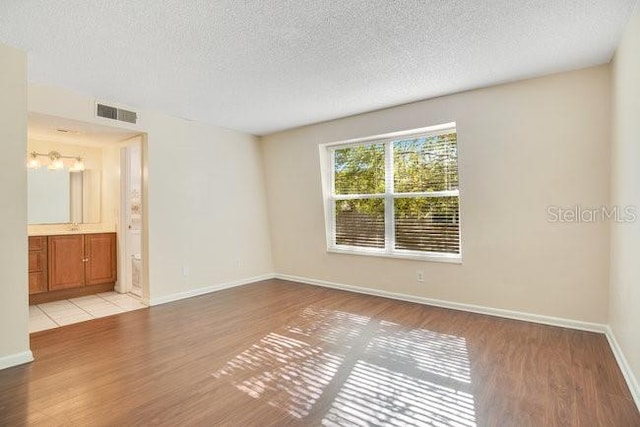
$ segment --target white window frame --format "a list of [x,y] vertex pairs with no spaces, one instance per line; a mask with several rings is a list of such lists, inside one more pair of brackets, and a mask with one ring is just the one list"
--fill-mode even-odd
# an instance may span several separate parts
[[[433,136],[447,133],[456,132],[456,122],[406,131],[330,143],[320,144],[319,148],[320,152],[322,182],[324,199],[327,252],[341,254],[362,255],[452,263],[462,263],[462,222],[460,189],[434,192],[394,193],[393,160],[393,143],[401,138],[406,139],[417,137]],[[395,249],[395,233],[394,200],[401,197],[458,197],[459,244],[460,250],[459,254],[403,250]],[[335,151],[342,148],[374,144],[385,144],[385,192],[377,194],[359,194],[335,195],[334,169]],[[335,202],[340,200],[359,199],[377,199],[385,199],[385,248],[370,248],[354,246],[337,245],[335,239]]]

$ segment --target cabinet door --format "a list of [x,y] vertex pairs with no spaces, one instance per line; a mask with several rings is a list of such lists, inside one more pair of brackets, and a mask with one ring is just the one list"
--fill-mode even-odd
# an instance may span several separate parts
[[86,264],[86,284],[89,285],[112,283],[116,281],[116,237],[114,233],[104,233],[100,234],[89,234],[85,235],[86,254],[88,261]]
[[49,290],[52,291],[56,290],[81,287],[85,285],[85,241],[83,235],[64,235],[62,236],[49,236],[48,241],[49,281]]

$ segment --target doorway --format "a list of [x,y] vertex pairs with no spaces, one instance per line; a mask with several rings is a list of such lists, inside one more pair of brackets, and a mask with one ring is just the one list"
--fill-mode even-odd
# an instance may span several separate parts
[[[28,126],[27,164],[28,176],[29,291],[30,311],[29,330],[33,332],[146,307],[149,289],[145,280],[144,233],[143,196],[146,134],[136,130],[80,121],[30,112]],[[65,178],[60,190],[52,186],[56,181],[49,174]],[[51,208],[51,199],[65,208],[59,212]],[[61,165],[54,168],[54,160],[61,159]],[[46,175],[46,179],[38,181],[39,175]],[[78,248],[78,254],[68,252]]]
[[119,282],[119,293],[131,293],[143,299],[142,276],[143,272],[142,265],[142,233],[143,229],[142,212],[142,136],[137,136],[125,142],[120,151],[121,165],[121,229],[123,248],[121,259],[122,265],[122,278]]

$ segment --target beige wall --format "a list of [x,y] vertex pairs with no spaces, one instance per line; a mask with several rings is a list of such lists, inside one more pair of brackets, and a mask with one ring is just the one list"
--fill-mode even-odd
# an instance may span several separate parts
[[[93,112],[95,99],[55,88],[31,84],[29,88],[29,111],[78,120],[132,129],[147,133],[144,156],[147,160],[147,182],[146,205],[148,244],[147,249],[151,301],[156,302],[170,299],[175,295],[229,282],[244,280],[273,272],[259,143],[254,136],[142,110],[138,125],[131,125],[94,117]],[[117,212],[114,207],[113,220],[117,221]],[[183,267],[187,267],[188,275],[184,275]]]
[[[547,208],[551,205],[566,207],[599,207],[609,202],[610,74],[608,65],[453,95],[274,134],[262,139],[269,206],[274,264],[278,273],[442,300],[599,323],[607,323],[608,297],[608,259],[609,233],[607,224],[553,224],[548,222]],[[318,144],[434,125],[457,121],[461,188],[462,247],[463,265],[326,253],[326,248]],[[416,283],[416,270],[424,271],[426,283]]]
[[[620,45],[616,53],[613,65],[613,97],[614,101],[612,159],[612,204],[622,206],[634,206],[640,210],[640,7],[637,8],[628,25]],[[639,337],[640,315],[640,221],[629,224],[613,224],[611,231],[610,323],[611,327],[635,377],[636,396],[640,396],[638,381],[640,377],[640,341]]]
[[0,142],[2,146],[2,154],[0,158],[0,233],[0,369],[12,365],[30,360],[28,328],[27,249],[27,188],[25,167],[27,140],[27,84],[26,55],[19,51],[0,44]]
[[[194,288],[272,273],[273,269],[271,259],[267,212],[259,145],[256,138],[248,135],[175,118],[157,116],[150,119],[148,138],[148,214],[150,269],[149,274],[152,298],[158,298],[177,292],[186,292]],[[183,265],[189,268],[189,277],[183,277]]]
[[117,230],[117,226],[119,222],[120,204],[120,155],[121,143],[114,143],[114,144],[102,147],[102,175],[101,188],[102,192],[101,209],[101,218],[104,227],[113,230]]

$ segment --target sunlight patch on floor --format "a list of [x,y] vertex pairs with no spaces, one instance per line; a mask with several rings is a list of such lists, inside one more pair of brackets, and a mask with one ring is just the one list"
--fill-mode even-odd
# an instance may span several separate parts
[[396,363],[410,364],[421,370],[466,383],[471,383],[470,364],[466,346],[466,342],[464,338],[423,329],[407,330],[389,322],[381,321],[379,331],[370,342],[366,352]]
[[[465,338],[424,329],[410,329],[395,323],[343,311],[335,311],[308,306],[289,325],[271,333],[231,360],[211,376],[217,379],[228,378],[237,389],[250,396],[282,410],[301,421],[315,409],[325,411],[323,426],[355,425],[360,426],[412,426],[425,425],[471,427],[476,426],[474,400],[471,390],[471,369]],[[322,409],[314,408],[329,385],[333,391],[334,401],[322,401]]]
[[259,342],[230,361],[221,369],[212,375],[216,378],[227,376],[233,377],[233,384],[240,390],[255,398],[263,398],[271,405],[286,411],[296,418],[302,418],[307,415],[327,384],[332,380],[342,360],[341,356],[328,353],[319,348],[314,348],[303,342],[271,332]]
[[302,311],[299,324],[289,326],[288,331],[292,333],[315,338],[330,344],[339,344],[348,346],[351,341],[359,336],[367,325],[370,319],[369,317],[341,311],[331,310],[309,306]]
[[359,360],[344,384],[323,421],[324,426],[342,426],[346,425],[373,426],[411,426],[434,425],[449,426],[476,427],[474,407],[474,400],[471,394],[416,378]]

